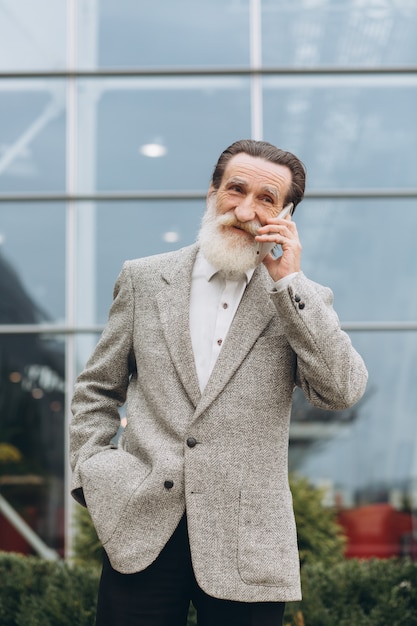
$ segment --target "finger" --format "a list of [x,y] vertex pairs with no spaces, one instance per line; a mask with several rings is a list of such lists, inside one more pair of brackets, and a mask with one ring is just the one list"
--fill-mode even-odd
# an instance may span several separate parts
[[259,228],[257,237],[262,237],[264,241],[273,240],[270,238],[275,236],[286,237],[291,238],[293,232],[282,225],[277,225],[269,224]]

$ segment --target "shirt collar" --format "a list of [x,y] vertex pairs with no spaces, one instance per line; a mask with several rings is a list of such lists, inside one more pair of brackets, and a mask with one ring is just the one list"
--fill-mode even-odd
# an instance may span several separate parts
[[[200,271],[208,282],[217,274],[222,272],[210,263],[205,257],[201,251],[198,251],[195,263]],[[244,276],[247,285],[249,283],[253,275],[255,268],[251,268],[242,274],[242,278]]]

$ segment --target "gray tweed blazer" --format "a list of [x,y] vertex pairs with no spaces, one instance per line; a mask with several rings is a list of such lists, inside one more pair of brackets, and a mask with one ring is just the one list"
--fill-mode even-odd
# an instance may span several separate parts
[[[124,574],[145,569],[158,555],[186,510],[193,565],[199,585],[211,596],[240,601],[289,601],[301,598],[296,531],[287,468],[290,411],[294,386],[300,386],[311,403],[326,409],[343,409],[355,403],[364,393],[367,377],[365,365],[345,334],[332,307],[332,291],[309,280],[300,272],[283,292],[274,292],[267,269],[258,266],[245,292],[206,389],[200,394],[189,330],[189,302],[191,273],[198,246],[194,245],[175,252],[126,262],[117,281],[108,323],[95,350],[76,383],[70,432],[71,462],[73,470],[72,494],[81,503],[87,506],[113,567]],[[120,425],[118,408],[126,402],[127,424],[118,446],[111,443]]]

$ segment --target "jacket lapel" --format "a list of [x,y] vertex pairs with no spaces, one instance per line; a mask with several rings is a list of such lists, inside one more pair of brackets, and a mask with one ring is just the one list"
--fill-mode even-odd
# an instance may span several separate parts
[[189,326],[189,315],[191,275],[194,262],[198,247],[194,245],[181,250],[175,261],[162,270],[162,278],[166,286],[158,293],[156,298],[159,309],[162,328],[170,353],[172,361],[177,371],[183,386],[194,406],[196,406],[201,396],[194,359]]
[[245,291],[213,371],[196,409],[195,419],[208,407],[224,388],[252,347],[259,336],[276,313],[276,309],[272,303],[268,294],[268,288],[272,288],[267,270],[261,265],[255,271],[250,282]]
[[170,352],[171,358],[184,388],[196,408],[195,419],[209,406],[224,388],[269,322],[277,312],[268,295],[268,289],[271,285],[268,272],[262,265],[256,269],[245,291],[215,366],[203,394],[200,391],[192,347],[189,324],[189,315],[191,280],[192,270],[198,248],[196,244],[181,250],[174,263],[162,270],[162,278],[166,286],[156,295],[163,333]]

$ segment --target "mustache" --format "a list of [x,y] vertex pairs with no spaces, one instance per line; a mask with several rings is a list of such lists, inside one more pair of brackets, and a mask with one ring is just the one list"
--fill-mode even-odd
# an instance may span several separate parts
[[258,220],[254,220],[247,222],[241,222],[237,219],[233,213],[229,214],[227,213],[218,217],[218,223],[223,226],[230,226],[238,228],[248,233],[253,237],[258,234],[258,231],[261,226],[260,222]]

